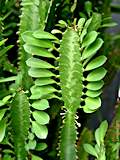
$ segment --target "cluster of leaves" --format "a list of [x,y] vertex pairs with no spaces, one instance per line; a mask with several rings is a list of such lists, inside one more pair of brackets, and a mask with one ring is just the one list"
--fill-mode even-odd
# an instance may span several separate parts
[[105,150],[104,141],[105,135],[108,128],[108,124],[107,121],[103,121],[100,125],[98,129],[96,129],[95,134],[95,139],[97,144],[96,144],[94,148],[92,145],[88,144],[84,144],[84,148],[86,151],[87,152],[92,155],[96,157],[97,160],[106,160]]

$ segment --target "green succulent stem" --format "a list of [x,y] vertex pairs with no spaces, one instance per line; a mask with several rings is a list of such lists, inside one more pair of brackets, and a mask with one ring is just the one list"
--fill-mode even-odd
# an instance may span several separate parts
[[66,112],[65,115],[63,122],[63,125],[61,131],[61,135],[60,139],[61,137],[60,144],[60,159],[63,160],[75,160],[77,156],[76,155],[76,144],[77,134],[76,129],[75,118],[75,114],[74,114],[71,112]]

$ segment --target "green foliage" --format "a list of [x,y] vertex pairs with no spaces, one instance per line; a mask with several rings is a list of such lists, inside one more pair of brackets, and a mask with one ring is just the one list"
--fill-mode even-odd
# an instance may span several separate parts
[[77,151],[78,159],[87,160],[88,160],[88,153],[84,151],[84,149],[83,145],[86,143],[92,143],[93,139],[93,135],[92,131],[88,130],[90,129],[84,128],[81,133],[77,143],[77,147],[78,153]]
[[105,150],[104,141],[105,136],[108,126],[108,125],[107,121],[103,121],[100,125],[99,128],[96,129],[95,134],[96,145],[94,147],[90,144],[84,144],[84,148],[86,152],[87,152],[95,157],[96,157],[97,160],[106,160]]
[[[97,9],[98,2],[86,1],[87,2],[76,0],[72,1],[68,0],[63,1],[57,0],[35,0],[31,1],[29,0],[15,1],[1,0],[0,9],[0,69],[1,67],[0,76],[0,141],[2,148],[2,160],[11,160],[15,159],[22,160],[30,159],[32,160],[57,159],[56,154],[60,155],[60,160],[65,160],[88,159],[88,152],[101,160],[105,159],[105,153],[104,138],[108,124],[104,121],[95,132],[95,138],[97,143],[94,148],[91,144],[84,144],[87,153],[83,151],[82,144],[90,137],[89,142],[91,142],[91,132],[88,132],[83,129],[78,142],[77,141],[78,135],[80,132],[78,128],[81,125],[78,121],[82,110],[86,113],[94,113],[101,105],[101,101],[100,97],[104,83],[103,79],[105,76],[107,71],[103,66],[107,59],[102,50],[103,41],[101,37],[104,28],[116,25],[110,20],[102,19],[103,13],[98,13],[99,7]],[[18,23],[19,6],[21,11],[20,23]],[[16,39],[18,38],[18,57],[16,56],[17,54]],[[19,26],[18,37],[15,33],[17,29],[17,23]],[[12,51],[12,56],[8,54]],[[59,116],[60,110],[63,112]],[[8,36],[8,40],[4,38]],[[8,45],[13,43],[15,45]]]
[[[64,106],[66,110],[65,117],[65,123],[61,131],[60,146],[60,158],[63,159],[70,158],[75,159],[76,155],[76,151],[75,146],[77,135],[75,120],[75,116],[77,109],[81,107],[85,112],[90,113],[94,111],[101,106],[101,101],[98,96],[102,93],[101,88],[103,85],[102,80],[106,74],[106,70],[102,67],[106,60],[106,56],[100,56],[95,59],[90,61],[99,49],[103,43],[102,39],[96,37],[99,35],[96,31],[92,31],[87,34],[87,29],[92,21],[88,20],[79,34],[72,28],[67,29],[64,34],[62,40],[60,44],[60,51],[59,68],[54,66],[47,62],[41,59],[41,57],[44,57],[44,53],[48,53],[49,49],[56,50],[55,45],[52,41],[58,39],[49,33],[39,30],[34,32],[23,32],[22,37],[25,42],[24,48],[26,52],[31,53],[31,47],[37,47],[35,52],[32,57],[27,60],[26,63],[30,68],[28,71],[29,75],[34,78],[39,78],[35,80],[35,85],[30,88],[32,94],[30,99],[34,100],[43,99],[47,99],[58,98],[59,93],[63,94],[62,95],[62,101],[64,102]],[[98,84],[98,89],[94,90],[88,90],[84,94],[84,81],[88,81],[88,85],[96,83]],[[38,138],[44,138],[38,135],[38,131],[42,128],[38,124],[41,124],[43,120],[38,123],[32,122],[33,130],[34,134],[35,133]],[[49,117],[43,112],[37,112],[33,112],[35,120],[40,120],[37,115],[41,115],[41,119],[43,115]],[[51,84],[59,84],[56,82],[56,78],[60,78],[60,82],[61,92],[57,89]],[[38,58],[34,58],[34,55],[38,55],[36,51],[40,49],[44,49]],[[66,130],[70,130],[70,128],[75,132],[74,136],[70,135]],[[74,117],[73,124],[70,121],[71,114],[73,114],[72,117]],[[55,73],[58,68],[60,72],[60,77]],[[63,153],[62,146],[66,146],[67,150]],[[84,77],[84,72],[89,71],[86,77]],[[89,96],[84,99],[80,98],[84,95]],[[85,103],[84,106],[80,106],[81,101]],[[69,147],[69,143],[74,145],[74,147]],[[47,129],[43,129],[46,134],[47,134]],[[79,26],[84,24],[80,24],[79,20]],[[30,46],[29,50],[27,46]],[[83,35],[85,29],[86,31]],[[49,54],[52,55],[52,52]],[[57,59],[55,58],[55,62]],[[48,58],[54,57],[54,56]]]
[[120,120],[120,107],[119,102],[117,106],[116,105],[116,110],[115,115],[109,128],[107,132],[107,134],[105,138],[105,139],[106,155],[107,159],[114,160],[118,160],[119,158],[120,142],[119,133],[120,135],[120,126],[119,128]]
[[[45,7],[49,4],[47,0],[45,2],[39,1],[35,1],[37,0],[32,1],[32,2],[28,0],[23,0],[21,4],[22,8],[22,13],[20,21],[19,36],[19,48],[20,62],[19,67],[20,65],[20,69],[22,76],[22,85],[24,88],[29,90],[30,87],[32,83],[30,77],[28,75],[28,68],[25,62],[30,56],[30,54],[28,54],[25,52],[23,47],[24,43],[21,37],[22,33],[26,31],[33,31],[39,29],[41,26],[41,29],[44,29],[46,16],[47,16],[48,7]],[[42,13],[42,14],[40,17],[39,14]],[[44,7],[44,12],[43,10]]]

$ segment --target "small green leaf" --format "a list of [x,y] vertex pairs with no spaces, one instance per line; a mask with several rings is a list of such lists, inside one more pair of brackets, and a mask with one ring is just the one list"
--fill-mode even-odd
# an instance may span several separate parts
[[100,150],[99,146],[98,145],[97,143],[95,146],[96,153],[99,154]]
[[34,150],[36,146],[36,140],[29,140],[28,144],[26,144],[27,151],[28,150]]
[[46,139],[46,138],[48,134],[48,130],[46,126],[45,125],[41,125],[34,121],[32,121],[32,128],[33,134],[34,132],[36,136],[41,139]]
[[37,151],[41,151],[46,149],[47,148],[47,144],[45,143],[37,143],[35,150]]
[[39,157],[32,154],[32,160],[43,160],[43,159]]
[[34,32],[33,35],[35,38],[44,39],[57,39],[58,41],[58,38],[51,34],[51,33],[40,30],[38,30]]
[[6,96],[1,100],[0,101],[0,107],[6,105],[4,104],[8,103],[9,99],[13,96],[9,95],[7,96]]
[[26,63],[29,67],[38,68],[55,68],[55,67],[51,65],[52,64],[45,62],[47,61],[39,60],[41,59],[30,57],[32,58],[29,58],[26,62]]
[[95,12],[93,12],[92,15],[92,20],[88,28],[88,32],[95,30],[98,30],[100,28],[102,20],[102,16],[101,13]]
[[3,101],[1,99],[0,102],[0,107],[5,105]]
[[6,129],[6,124],[4,120],[0,121],[0,142],[2,142],[4,138]]
[[103,40],[100,38],[98,38],[98,39],[86,48],[84,50],[82,54],[82,60],[83,60],[90,57],[91,55],[92,57],[95,53],[96,55],[96,53],[101,47],[103,43]]
[[24,46],[25,51],[30,54],[39,56],[44,57],[51,58],[55,58],[55,57],[52,53],[47,50],[46,49],[35,46],[30,45],[26,44]]
[[29,132],[28,138],[29,140],[33,140],[34,138],[35,137],[33,133]]
[[91,24],[92,18],[91,18],[87,20],[84,26],[84,29],[88,29],[89,25]]
[[97,159],[98,157],[98,156],[95,149],[92,145],[88,144],[84,144],[83,146],[86,152],[96,157]]
[[90,90],[94,90],[92,91],[98,90],[102,88],[104,84],[104,82],[105,81],[101,80],[96,82],[91,82],[87,84],[86,88]]
[[36,78],[46,77],[50,77],[55,76],[52,72],[46,69],[30,68],[28,72],[29,76]]
[[90,73],[88,75],[86,79],[88,81],[98,81],[104,78],[107,72],[106,69],[105,70],[102,66],[101,68],[96,69]]
[[33,97],[34,95],[35,97],[36,98],[41,98],[46,95],[57,91],[55,88],[49,85],[48,86],[44,86],[40,87],[36,86],[31,87],[31,89],[30,89]]
[[83,109],[87,108],[94,111],[100,107],[101,105],[101,99],[99,97],[95,98],[87,97],[85,100],[85,106],[83,106]]
[[36,79],[35,81],[35,85],[38,86],[42,86],[50,84],[56,83],[53,79],[49,78],[43,78],[39,79]]
[[40,125],[48,124],[50,119],[49,115],[45,112],[41,111],[35,111],[33,112],[32,113],[32,114],[37,123],[42,124]]
[[104,121],[100,124],[99,130],[100,138],[101,143],[102,142],[104,142],[104,138],[108,128],[108,124],[106,120]]
[[16,80],[16,76],[11,76],[13,77],[5,78],[0,78],[0,83],[10,82],[11,81],[15,81]]
[[97,68],[101,66],[106,62],[107,58],[103,55],[101,56],[100,56],[94,59],[89,63],[88,64],[85,69],[85,71],[87,71]]
[[67,27],[67,23],[65,21],[61,20],[59,20],[58,23],[63,27]]
[[118,24],[114,22],[109,22],[111,23],[106,23],[102,25],[101,24],[101,28],[108,27],[106,28],[110,27],[114,27],[118,25]]
[[8,101],[8,99],[9,101],[12,96],[10,95],[6,96],[5,96],[2,101],[6,104]]
[[0,46],[1,46],[8,40],[6,39],[0,41]]
[[99,127],[97,130],[96,128],[95,135],[95,139],[97,143],[97,144],[99,148],[101,143],[100,140],[100,135],[99,131],[100,133]]
[[47,40],[40,40],[34,37],[33,36],[32,34],[34,33],[31,31],[27,31],[23,33],[22,36],[23,41],[28,44],[31,45],[44,48],[53,48],[53,43],[51,41]]
[[102,92],[101,88],[100,90],[95,91],[89,90],[85,93],[88,97],[94,98],[99,96]]
[[78,27],[80,34],[83,28],[83,26],[85,22],[85,18],[80,18],[78,22]]
[[6,47],[1,50],[0,51],[0,57],[1,59],[3,55],[7,53],[7,51],[11,49],[13,46],[14,45],[10,45]]
[[84,38],[87,33],[87,29],[83,29],[82,33],[80,35],[80,42],[82,43]]
[[57,29],[54,29],[50,32],[53,34],[58,34],[56,33],[62,34],[62,31],[61,31]]
[[0,122],[4,116],[4,115],[6,111],[6,109],[1,109],[0,112]]
[[49,108],[49,104],[47,100],[45,99],[41,99],[43,100],[39,100],[32,103],[32,107],[38,110],[44,110],[48,108]]
[[90,14],[92,11],[92,2],[88,1],[86,1],[85,4],[85,9],[88,14]]
[[96,39],[98,35],[99,34],[95,31],[92,31],[88,33],[84,39],[82,44],[82,48],[88,46],[93,43]]

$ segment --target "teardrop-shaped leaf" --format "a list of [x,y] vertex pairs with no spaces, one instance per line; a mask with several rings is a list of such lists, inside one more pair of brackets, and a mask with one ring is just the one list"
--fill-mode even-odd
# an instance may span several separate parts
[[2,142],[4,138],[5,134],[6,126],[6,124],[4,120],[3,120],[1,121],[0,122],[0,142]]
[[91,18],[87,20],[84,26],[84,29],[87,29],[91,23],[92,19],[93,18]]
[[93,43],[96,39],[98,35],[98,32],[94,31],[92,31],[88,33],[84,39],[82,44],[82,48],[88,46]]
[[85,4],[85,10],[88,14],[89,16],[92,11],[92,2],[88,1],[86,1]]
[[46,139],[46,138],[48,134],[48,130],[46,126],[45,125],[41,125],[34,121],[32,121],[32,132],[35,133],[36,136],[41,139]]
[[26,149],[29,150],[34,150],[36,146],[36,140],[29,140],[29,141],[26,145]]
[[49,115],[45,112],[41,111],[35,111],[33,112],[32,113],[32,114],[37,123],[42,124],[40,125],[48,124],[50,119]]
[[101,56],[100,56],[94,59],[89,63],[88,64],[85,69],[85,71],[87,71],[97,68],[101,66],[106,62],[107,58],[103,55]]
[[98,155],[99,153],[99,147],[96,143],[95,145],[95,149],[97,153]]
[[108,124],[106,120],[101,123],[99,128],[100,140],[103,144],[104,141],[104,138],[108,128]]
[[85,18],[80,18],[78,21],[78,26],[79,32],[81,32],[83,28],[83,26],[85,22]]
[[14,46],[12,45],[8,45],[10,46],[5,47],[1,50],[0,51],[0,59],[3,55],[4,57],[4,53],[5,55],[8,51],[9,50]]
[[56,76],[50,71],[45,69],[31,68],[30,68],[28,72],[28,74],[32,77],[36,78],[45,77],[49,77]]
[[80,35],[80,42],[82,43],[84,38],[87,33],[87,29],[83,29],[82,33]]
[[101,106],[101,99],[99,97],[95,98],[87,97],[85,100],[85,106],[83,106],[83,109],[87,108],[94,111]]
[[8,40],[6,39],[0,41],[0,46],[1,46]]
[[110,23],[106,23],[102,25],[101,24],[101,28],[105,27],[109,28],[107,27],[113,27],[119,25],[115,22],[108,22]]
[[38,68],[55,68],[55,67],[51,65],[51,64],[37,58],[34,58],[33,57],[29,58],[26,62],[26,63],[29,67]]
[[93,30],[97,30],[96,31],[100,28],[102,20],[102,16],[101,13],[96,12],[92,12],[92,19],[91,23],[88,28],[88,32]]
[[50,52],[46,49],[35,46],[30,45],[26,44],[24,46],[25,51],[30,54],[39,56],[44,57],[51,58],[55,58],[55,56]]
[[101,142],[100,141],[100,132],[99,134],[100,131],[98,127],[95,132],[95,139],[96,141],[98,146],[100,147]]
[[86,88],[90,90],[94,90],[92,91],[98,90],[102,88],[104,84],[104,82],[105,81],[101,80],[96,82],[91,82],[87,84]]
[[56,23],[56,26],[60,26],[62,28],[68,27],[66,26],[68,25],[64,20],[59,20],[57,25]]
[[1,109],[0,112],[0,122],[4,116],[4,115],[6,111],[6,109]]
[[100,90],[95,91],[89,90],[85,93],[88,97],[90,97],[94,98],[99,96],[102,92],[101,88]]
[[35,82],[36,87],[37,86],[41,86],[51,84],[56,83],[53,79],[49,78],[43,78],[39,79],[36,79]]
[[41,151],[46,149],[47,148],[47,144],[45,143],[37,143],[35,150],[37,151]]
[[28,138],[29,140],[33,140],[35,137],[33,133],[29,132]]
[[31,87],[31,90],[30,88],[32,95],[33,96],[37,98],[42,98],[44,96],[57,91],[53,86],[47,85],[49,86],[44,86],[40,87],[36,86]]
[[9,95],[7,96],[6,96],[1,100],[0,101],[0,107],[6,105],[4,104],[8,103],[9,99],[13,96]]
[[95,149],[92,145],[88,144],[85,144],[83,145],[86,152],[96,157],[98,157],[98,156]]
[[103,40],[100,38],[98,38],[98,39],[86,48],[84,50],[82,54],[82,60],[83,60],[87,58],[94,55],[101,47],[103,43]]
[[0,83],[8,82],[13,81],[17,80],[16,79],[16,76],[11,76],[13,77],[4,78],[0,78]]
[[9,101],[12,96],[10,95],[6,96],[1,100],[5,103],[3,104],[5,104]]
[[43,100],[39,100],[32,103],[32,107],[38,110],[44,110],[48,108],[49,108],[49,104],[47,100],[45,99],[41,99]]
[[86,79],[88,81],[98,81],[104,78],[107,72],[106,69],[105,70],[102,66],[101,68],[96,69],[90,73],[88,75]]
[[22,34],[22,38],[24,42],[30,45],[36,46],[44,48],[53,48],[53,43],[51,41],[47,40],[40,40],[34,37],[33,36],[32,34],[34,33],[31,31],[27,31]]
[[51,33],[40,30],[38,30],[34,32],[33,35],[35,38],[44,39],[57,39],[58,41],[58,38],[51,34]]

